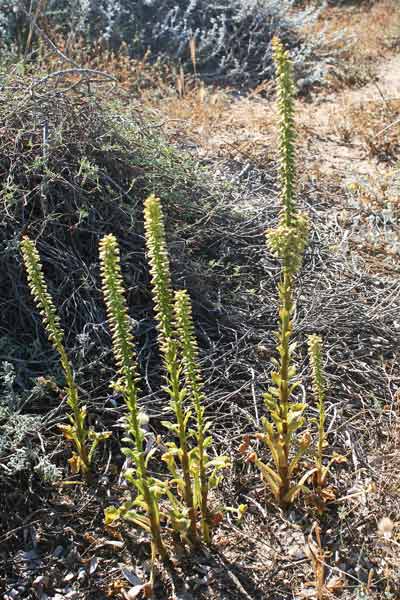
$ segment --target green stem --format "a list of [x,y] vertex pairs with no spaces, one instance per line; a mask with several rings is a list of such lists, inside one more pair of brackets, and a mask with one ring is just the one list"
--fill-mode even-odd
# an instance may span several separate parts
[[143,447],[144,443],[144,437],[138,420],[137,397],[137,390],[132,376],[129,372],[126,374],[127,394],[126,401],[129,411],[129,421],[130,429],[133,433],[136,448],[138,452],[137,472],[143,488],[143,496],[148,509],[152,539],[152,543],[157,553],[165,561],[167,557],[167,553],[162,540],[160,526],[158,505],[149,485],[149,477],[145,461],[145,456]]
[[198,443],[199,457],[200,483],[201,497],[201,525],[203,537],[206,544],[210,544],[211,540],[209,524],[208,519],[209,519],[208,510],[208,482],[204,458],[204,436],[199,425],[197,439]]
[[290,484],[288,475],[290,442],[288,432],[289,391],[289,371],[290,363],[289,348],[292,329],[291,319],[292,303],[292,276],[288,268],[284,266],[283,276],[280,289],[281,303],[281,321],[280,342],[282,349],[281,353],[280,368],[279,405],[282,428],[281,441],[283,448],[283,460],[279,467],[279,474],[281,478],[280,494],[280,502],[284,505],[284,499],[289,489]]
[[136,449],[135,458],[136,468],[148,514],[152,539],[152,547],[165,561],[167,554],[161,536],[158,505],[154,494],[151,489],[151,479],[147,470],[144,449],[144,434],[139,419],[137,377],[133,338],[130,327],[127,306],[124,294],[119,255],[118,245],[114,236],[106,236],[100,243],[100,255],[102,267],[103,288],[107,309],[108,317],[111,325],[114,354],[120,377],[118,387],[122,393],[128,410],[128,430],[132,437]]
[[190,521],[190,532],[189,539],[194,544],[198,543],[198,539],[191,477],[190,470],[190,464],[187,441],[187,434],[185,420],[185,413],[181,398],[181,387],[178,368],[176,344],[174,340],[169,340],[167,353],[169,354],[166,364],[169,376],[169,381],[171,388],[171,396],[173,407],[175,411],[178,427],[178,431],[179,445],[181,452],[180,458],[184,483],[184,495],[185,503],[187,507]]
[[64,371],[67,384],[67,402],[73,413],[73,425],[75,429],[79,446],[77,445],[78,454],[84,466],[85,475],[87,476],[91,467],[87,450],[87,430],[81,412],[77,387],[75,383],[72,368],[69,362],[67,355],[63,346],[59,345],[57,348]]

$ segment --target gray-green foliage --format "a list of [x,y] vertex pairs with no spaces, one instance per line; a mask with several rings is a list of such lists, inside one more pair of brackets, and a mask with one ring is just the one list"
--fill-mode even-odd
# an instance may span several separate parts
[[[189,41],[194,38],[196,45],[197,68],[206,78],[216,80],[226,79],[232,82],[250,84],[270,78],[273,71],[271,41],[273,35],[279,35],[292,50],[295,63],[303,78],[320,77],[321,73],[311,56],[316,40],[305,42],[300,29],[316,14],[314,8],[291,10],[295,0],[182,0],[178,2],[174,0],[77,0],[68,3],[63,0],[48,0],[45,13],[46,19],[66,33],[77,32],[90,42],[100,38],[109,46],[116,48],[123,42],[127,44],[131,53],[140,57],[150,48],[152,58],[162,55],[186,64],[190,67]],[[16,42],[22,50],[29,27],[23,12],[7,8],[0,19],[0,30],[9,42]],[[10,6],[9,0],[0,0],[0,5]],[[37,3],[32,3],[34,9]]]
[[[23,471],[36,475],[44,481],[54,481],[60,478],[59,470],[43,452],[36,435],[42,426],[42,419],[38,415],[26,414],[21,412],[26,400],[16,390],[16,373],[14,367],[11,363],[5,361],[0,364],[0,455],[2,470],[0,474],[12,477]],[[30,396],[31,398],[41,394],[40,386],[36,386]]]

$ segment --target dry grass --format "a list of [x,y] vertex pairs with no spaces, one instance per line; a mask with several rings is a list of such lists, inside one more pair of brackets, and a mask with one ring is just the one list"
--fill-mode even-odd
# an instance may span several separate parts
[[373,100],[362,103],[349,103],[343,110],[342,117],[338,119],[336,114],[335,120],[331,122],[332,129],[341,140],[346,143],[358,141],[366,156],[381,162],[394,163],[399,159],[400,147],[399,139],[400,121],[400,99],[384,99]]
[[327,34],[333,36],[343,33],[343,39],[336,42],[336,48],[341,50],[340,64],[332,70],[329,89],[337,91],[352,86],[361,87],[375,78],[377,66],[383,59],[387,59],[395,52],[400,40],[400,7],[397,0],[380,0],[371,4],[362,3],[358,6],[350,6],[332,7],[323,12],[314,32],[326,30]]

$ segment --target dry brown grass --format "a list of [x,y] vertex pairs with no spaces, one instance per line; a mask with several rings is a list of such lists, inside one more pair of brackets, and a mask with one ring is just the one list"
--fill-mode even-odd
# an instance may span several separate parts
[[[117,55],[99,44],[92,48],[87,48],[81,39],[66,42],[51,35],[61,50],[82,66],[102,70],[115,76],[127,102],[134,100],[154,114],[171,141],[186,145],[195,145],[200,154],[229,157],[237,160],[251,162],[260,167],[266,164],[274,153],[275,107],[264,96],[271,96],[273,85],[268,81],[244,97],[232,90],[203,85],[192,73],[184,73],[165,61],[150,64],[149,55],[140,60],[131,59],[124,47]],[[400,6],[396,0],[382,0],[370,6],[364,5],[358,8],[329,8],[323,12],[319,21],[308,34],[326,28],[328,38],[346,29],[355,41],[349,48],[340,47],[344,42],[337,42],[337,47],[344,58],[342,65],[330,78],[330,85],[319,93],[323,96],[327,90],[338,90],[349,85],[361,85],[376,76],[378,60],[391,55],[394,49],[390,47],[398,29],[400,40]],[[354,135],[359,137],[366,153],[373,156],[394,158],[397,151],[395,136],[399,128],[393,127],[379,136],[375,135],[397,116],[397,107],[384,105],[372,110],[359,109],[340,99],[339,117],[335,106],[335,120],[331,120],[329,112],[298,103],[301,139],[305,141],[307,133],[328,131],[333,132],[340,142],[354,141]],[[46,54],[43,58],[43,66],[52,70],[61,68],[59,57]]]
[[400,40],[400,6],[397,0],[381,0],[370,5],[363,3],[359,6],[350,6],[332,7],[323,12],[318,23],[314,28],[315,33],[324,30],[329,35],[344,33],[343,40],[337,42],[336,48],[341,50],[341,58],[339,67],[332,70],[330,81],[330,88],[337,91],[349,86],[361,87],[375,78],[377,65],[382,60],[388,58],[395,52]]
[[364,103],[349,104],[345,109],[340,120],[336,119],[332,126],[339,138],[344,142],[358,140],[367,156],[375,158],[379,161],[391,163],[398,161],[400,149],[399,135],[400,121],[400,99],[381,99],[368,101]]

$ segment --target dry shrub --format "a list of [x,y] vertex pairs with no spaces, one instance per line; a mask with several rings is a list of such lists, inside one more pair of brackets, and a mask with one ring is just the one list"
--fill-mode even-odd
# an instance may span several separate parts
[[73,347],[78,363],[86,362],[94,377],[98,374],[103,355],[102,342],[103,329],[100,325],[105,318],[98,286],[98,241],[102,235],[112,232],[120,239],[130,289],[129,300],[139,321],[150,304],[147,286],[147,270],[145,266],[141,201],[155,189],[163,198],[172,229],[184,228],[195,221],[201,208],[201,202],[208,194],[203,186],[199,169],[188,157],[178,153],[160,138],[158,131],[144,122],[139,112],[132,109],[126,113],[121,105],[99,105],[94,96],[60,92],[56,86],[32,87],[33,81],[25,77],[9,80],[0,93],[0,209],[1,213],[0,252],[2,275],[0,290],[1,304],[2,354],[20,363],[19,379],[22,386],[27,385],[31,375],[42,374],[56,362],[42,333],[38,315],[32,316],[33,307],[26,285],[18,250],[21,237],[24,233],[37,240],[50,290],[61,313],[61,319],[67,333],[66,346]]
[[313,8],[292,10],[293,0],[233,0],[227,1],[183,0],[178,3],[173,0],[104,0],[100,2],[89,0],[68,3],[58,0],[49,0],[45,3],[31,2],[21,2],[14,11],[12,5],[5,0],[0,0],[3,10],[0,14],[0,33],[8,45],[17,44],[20,53],[32,48],[31,39],[35,42],[35,33],[31,34],[28,12],[36,14],[42,26],[61,31],[66,38],[75,39],[77,34],[83,37],[89,45],[101,40],[103,45],[115,50],[119,49],[123,43],[127,45],[131,56],[142,57],[148,50],[151,54],[151,61],[166,57],[175,63],[191,68],[195,54],[196,70],[207,81],[231,83],[248,86],[270,78],[273,72],[271,42],[273,35],[280,35],[293,52],[299,76],[314,80],[321,77],[321,66],[316,63],[314,53],[320,40],[303,38],[301,29],[317,14]]

